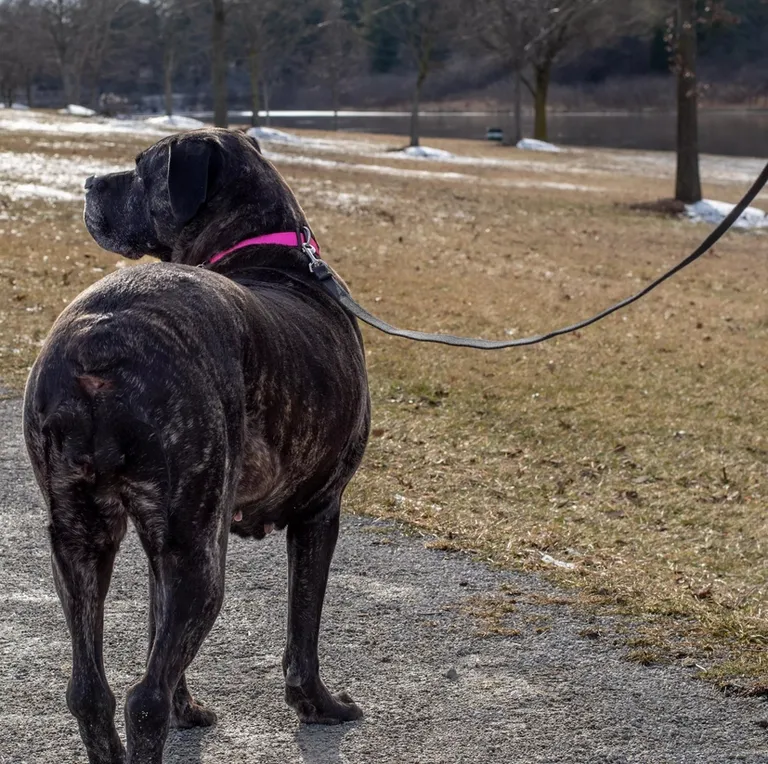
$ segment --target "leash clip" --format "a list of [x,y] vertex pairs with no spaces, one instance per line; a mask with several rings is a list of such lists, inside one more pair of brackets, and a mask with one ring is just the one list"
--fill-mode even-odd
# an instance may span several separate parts
[[321,281],[331,278],[332,274],[327,264],[321,259],[317,257],[318,251],[312,243],[313,240],[311,231],[308,226],[303,226],[300,232],[301,251],[309,258],[309,271]]

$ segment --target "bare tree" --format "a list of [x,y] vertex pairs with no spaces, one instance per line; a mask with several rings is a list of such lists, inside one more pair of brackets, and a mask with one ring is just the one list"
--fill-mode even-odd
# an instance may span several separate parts
[[701,9],[697,0],[668,0],[665,4],[672,12],[668,19],[667,41],[673,69],[677,77],[677,158],[675,199],[685,203],[694,203],[702,200],[702,192],[699,167],[697,53],[697,30],[717,23],[724,24],[734,23],[739,20],[727,10],[727,3],[722,1],[707,2]]
[[252,125],[259,123],[259,111],[263,105],[268,125],[269,123],[269,98],[272,85],[281,70],[291,59],[309,27],[305,15],[310,8],[305,0],[240,0],[235,11],[237,20],[246,36],[245,47],[247,57],[251,96]]
[[42,11],[43,23],[51,42],[67,103],[81,103],[83,78],[87,66],[98,72],[109,44],[114,20],[121,9],[127,4],[128,0],[38,0]]
[[450,39],[458,33],[459,7],[455,0],[384,0],[384,3],[368,3],[363,14],[363,29],[372,29],[372,19],[386,12],[390,28],[407,51],[416,75],[412,97],[410,136],[410,146],[418,146],[420,138],[419,113],[424,83],[429,75],[445,56],[445,47]]
[[524,22],[530,0],[472,0],[472,15],[476,21],[477,37],[483,46],[495,54],[512,73],[514,84],[513,113],[514,115],[513,128],[504,130],[504,144],[517,144],[523,136],[522,121],[522,88],[526,55],[525,47],[528,41],[523,34],[526,28]]
[[702,192],[699,167],[698,118],[698,99],[696,69],[697,42],[696,38],[697,20],[696,0],[679,0],[676,18],[676,48],[675,67],[677,71],[677,161],[675,199],[687,203],[694,203],[702,200]]
[[226,50],[226,28],[227,6],[226,0],[211,0],[212,10],[211,43],[211,72],[214,109],[214,124],[219,127],[228,127],[228,97],[227,76],[228,64]]
[[32,106],[32,81],[39,68],[40,45],[39,34],[39,21],[36,10],[29,0],[8,0],[0,4],[0,100],[11,106],[15,99],[18,90],[22,88],[26,91],[27,104]]
[[[478,25],[482,38],[490,49],[494,50],[514,72],[522,73],[519,78],[530,92],[534,102],[534,138],[547,140],[547,103],[552,74],[555,65],[566,57],[583,51],[649,24],[653,17],[649,0],[475,0],[475,7],[479,14],[480,21]],[[518,120],[520,111],[518,94],[516,98]]]
[[323,11],[325,17],[320,26],[322,34],[322,62],[323,72],[330,88],[333,114],[333,131],[338,130],[338,116],[342,82],[345,74],[351,70],[355,54],[359,47],[361,39],[356,33],[350,21],[345,17],[343,0],[325,0]]
[[190,12],[196,4],[193,0],[151,0],[157,24],[157,37],[162,51],[164,110],[169,117],[173,114],[173,80],[185,50],[185,36],[189,34],[190,18]]

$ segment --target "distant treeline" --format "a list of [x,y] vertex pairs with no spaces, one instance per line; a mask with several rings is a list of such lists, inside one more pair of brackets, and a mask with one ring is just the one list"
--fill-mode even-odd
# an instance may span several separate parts
[[[478,18],[502,23],[490,15],[505,7],[518,14],[518,19],[552,18],[553,8],[563,16],[572,11],[573,40],[552,58],[550,75],[556,101],[564,85],[586,89],[595,97],[603,85],[611,106],[621,94],[609,82],[630,78],[667,77],[671,71],[669,30],[674,23],[675,0],[603,0],[587,21],[578,16],[585,0],[442,0],[165,0],[0,0],[0,98],[47,106],[76,102],[108,110],[139,108],[162,111],[212,108],[211,26],[215,7],[226,10],[225,45],[229,107],[312,108],[389,106],[411,102],[414,77],[420,76],[419,34],[432,33],[426,71],[419,85],[419,97],[433,101],[471,99],[477,94],[501,95],[509,85],[511,53],[485,43]],[[701,3],[703,15],[713,5],[723,12],[698,28],[699,61],[703,82],[712,84],[719,100],[749,103],[768,94],[768,3],[764,0],[727,0]],[[637,7],[636,17],[627,20],[626,7]],[[610,34],[614,16],[622,18]],[[517,62],[532,72],[530,61]]]

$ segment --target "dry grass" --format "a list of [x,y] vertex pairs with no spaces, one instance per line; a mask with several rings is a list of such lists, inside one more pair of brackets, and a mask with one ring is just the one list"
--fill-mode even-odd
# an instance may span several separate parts
[[[633,308],[586,331],[542,346],[493,354],[409,343],[366,331],[375,426],[365,465],[348,493],[349,510],[404,521],[437,535],[441,547],[474,550],[481,558],[501,565],[545,571],[586,606],[635,615],[640,625],[629,634],[637,661],[691,660],[720,685],[758,691],[768,688],[766,558],[768,308],[765,234],[732,234],[715,252]],[[630,204],[669,196],[671,180],[649,171],[636,155],[594,151],[560,157],[522,155],[512,150],[453,141],[430,142],[460,153],[519,160],[513,167],[471,167],[322,153],[324,159],[467,175],[459,179],[385,176],[357,168],[280,165],[301,198],[328,257],[361,302],[399,325],[488,336],[521,335],[571,322],[631,292],[694,247],[707,228],[629,210]],[[100,252],[83,231],[78,205],[13,202],[0,215],[0,378],[19,390],[43,336],[61,307],[85,286],[116,266],[117,256]],[[101,159],[128,161],[143,142],[127,138],[97,150]],[[722,181],[709,195],[736,202],[742,187]],[[0,150],[29,150],[20,138],[0,134]],[[541,188],[541,181],[599,189]],[[574,564],[567,570],[543,561],[543,555]]]

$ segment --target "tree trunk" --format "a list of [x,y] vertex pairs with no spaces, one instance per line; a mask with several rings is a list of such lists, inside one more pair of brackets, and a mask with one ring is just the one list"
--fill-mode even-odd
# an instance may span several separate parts
[[31,72],[27,72],[25,80],[25,90],[27,105],[29,108],[33,108],[33,76]]
[[332,102],[333,116],[332,127],[333,131],[338,131],[339,127],[339,116],[338,118],[340,96],[339,91],[339,69],[334,65],[331,74],[332,79],[331,83],[332,95]]
[[677,47],[678,87],[677,166],[675,199],[688,204],[702,200],[702,193],[699,169],[696,60],[697,55],[696,40],[696,21],[697,15],[696,0],[678,0],[678,42]]
[[70,65],[62,67],[62,82],[66,103],[67,105],[72,104],[80,104],[81,86],[80,78]]
[[251,126],[258,126],[260,123],[259,117],[260,103],[260,89],[261,71],[260,50],[258,44],[250,44],[248,52],[249,75],[251,110]]
[[535,95],[534,99],[535,115],[534,138],[540,140],[544,141],[548,140],[547,113],[548,92],[551,74],[551,61],[535,67]]
[[167,44],[164,53],[163,68],[164,90],[164,100],[165,112],[168,117],[173,116],[173,75],[175,62],[174,49],[172,44]]
[[418,147],[420,143],[419,111],[422,88],[428,72],[422,67],[419,73],[414,91],[410,125],[410,146],[414,147]]
[[212,84],[214,107],[214,124],[218,127],[228,127],[227,92],[227,65],[225,43],[225,28],[226,16],[224,0],[211,0],[213,8],[212,33]]
[[514,119],[515,129],[514,136],[514,144],[517,145],[523,137],[522,118],[522,63],[518,63],[515,72],[515,88]]
[[508,146],[515,146],[522,138],[522,72],[520,63],[516,63],[513,74],[514,86],[512,119],[507,116],[503,137],[503,145]]
[[265,121],[266,125],[268,128],[271,124],[271,120],[269,98],[269,86],[268,82],[265,78],[262,84],[263,99],[264,101]]

